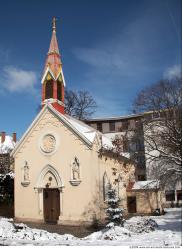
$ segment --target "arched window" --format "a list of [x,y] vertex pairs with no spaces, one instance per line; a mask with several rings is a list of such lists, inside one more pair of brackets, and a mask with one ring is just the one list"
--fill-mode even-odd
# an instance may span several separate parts
[[45,99],[48,99],[53,98],[53,82],[54,81],[50,80],[46,82],[45,89]]
[[107,175],[106,172],[105,172],[103,176],[103,196],[104,202],[107,198],[108,191],[110,187],[110,183]]
[[62,83],[59,81],[57,81],[57,99],[61,101],[62,101]]

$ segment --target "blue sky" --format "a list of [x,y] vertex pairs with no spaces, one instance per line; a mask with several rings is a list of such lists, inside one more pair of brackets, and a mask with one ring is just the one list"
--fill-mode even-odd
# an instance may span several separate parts
[[30,124],[37,113],[37,108],[41,100],[41,76],[51,37],[51,21],[53,16],[57,16],[57,36],[62,58],[64,74],[68,89],[79,90],[88,90],[96,100],[98,107],[95,117],[103,117],[130,114],[133,99],[140,90],[164,77],[168,77],[179,72],[181,61],[181,0],[51,0],[34,0],[28,1],[16,0],[12,1],[7,0],[1,2],[0,28],[1,32],[0,39],[0,130],[8,133],[17,132],[19,138]]

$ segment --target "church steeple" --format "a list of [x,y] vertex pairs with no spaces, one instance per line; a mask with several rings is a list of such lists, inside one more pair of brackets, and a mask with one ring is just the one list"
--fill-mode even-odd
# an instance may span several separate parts
[[56,19],[54,16],[52,23],[52,35],[50,44],[49,49],[46,60],[42,79],[42,106],[46,103],[50,103],[59,111],[64,114],[64,90],[65,84],[64,77],[62,69],[62,65],[61,58],[59,51],[57,39],[56,34]]

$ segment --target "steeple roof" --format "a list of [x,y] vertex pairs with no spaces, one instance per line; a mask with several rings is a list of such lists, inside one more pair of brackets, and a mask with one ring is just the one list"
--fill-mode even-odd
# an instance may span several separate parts
[[60,72],[62,68],[61,58],[60,55],[58,45],[56,34],[56,19],[54,16],[52,23],[52,35],[49,50],[47,56],[45,65],[44,69],[44,73],[46,72],[47,68],[51,69],[52,72],[55,78],[57,77]]
[[52,36],[49,49],[48,54],[48,55],[52,53],[58,54],[59,56],[59,50],[57,41],[56,32],[56,19],[54,16],[52,23],[53,27],[52,25]]

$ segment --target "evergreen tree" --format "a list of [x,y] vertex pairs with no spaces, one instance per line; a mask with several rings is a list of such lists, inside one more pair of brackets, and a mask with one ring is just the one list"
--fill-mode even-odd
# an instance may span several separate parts
[[107,219],[109,222],[110,224],[111,222],[115,225],[123,226],[124,222],[125,221],[123,217],[123,213],[124,209],[119,207],[120,200],[116,195],[116,190],[112,188],[111,184],[109,184],[109,189],[107,193],[108,199],[107,197],[106,203],[107,201],[108,208],[106,209]]

